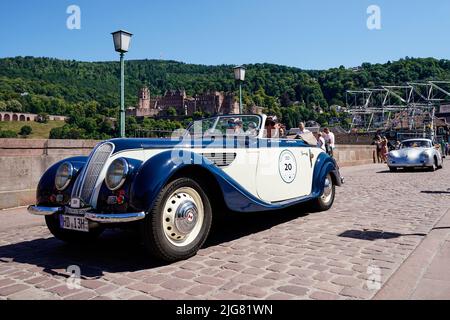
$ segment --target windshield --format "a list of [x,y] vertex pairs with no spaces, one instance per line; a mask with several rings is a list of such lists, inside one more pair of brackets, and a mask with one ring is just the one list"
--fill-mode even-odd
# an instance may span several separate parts
[[417,140],[412,141],[406,141],[402,143],[402,149],[407,148],[431,148],[431,142],[422,140]]
[[229,116],[222,116],[211,118],[195,121],[187,128],[188,135],[197,137],[222,135],[245,136],[251,136],[256,137],[258,134],[261,127],[261,117],[253,115],[245,115],[235,116],[231,115]]

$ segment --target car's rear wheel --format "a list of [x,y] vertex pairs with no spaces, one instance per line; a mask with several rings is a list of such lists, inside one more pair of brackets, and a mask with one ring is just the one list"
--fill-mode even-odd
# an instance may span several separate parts
[[325,180],[324,190],[321,196],[317,199],[312,202],[312,204],[314,211],[319,211],[317,212],[325,211],[329,210],[332,206],[334,202],[335,197],[336,187],[331,176],[331,174],[328,174]]
[[397,168],[395,167],[389,167],[390,172],[397,172]]
[[85,232],[68,230],[62,229],[60,226],[59,217],[56,213],[55,215],[47,216],[45,218],[46,224],[50,232],[58,239],[67,243],[72,244],[85,244],[90,243],[98,238],[104,230],[100,227],[91,229],[89,232]]
[[181,178],[171,182],[164,187],[159,194],[152,209],[141,224],[141,235],[144,245],[150,254],[164,261],[171,262],[186,259],[195,255],[207,239],[211,227],[212,217],[212,211],[210,202],[207,195],[195,180],[188,178]]

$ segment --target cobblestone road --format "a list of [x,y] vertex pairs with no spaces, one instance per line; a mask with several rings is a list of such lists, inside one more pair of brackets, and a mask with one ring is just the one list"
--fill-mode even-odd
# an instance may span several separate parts
[[[328,212],[310,215],[301,209],[292,209],[282,212],[245,215],[231,214],[224,225],[212,235],[206,246],[194,257],[189,260],[169,265],[161,265],[146,257],[138,239],[131,232],[109,231],[98,242],[85,249],[70,247],[51,237],[40,217],[29,216],[24,209],[0,211],[0,299],[370,299],[375,295],[378,275],[383,284],[414,250],[449,207],[449,189],[450,161],[445,168],[436,172],[422,172],[388,173],[385,166],[373,165],[342,169],[347,185],[339,189],[335,206]],[[69,289],[67,268],[72,265],[80,266],[82,275],[81,288]]]

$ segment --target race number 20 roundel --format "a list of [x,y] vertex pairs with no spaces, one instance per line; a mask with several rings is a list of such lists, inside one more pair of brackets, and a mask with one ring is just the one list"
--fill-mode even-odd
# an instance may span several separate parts
[[291,151],[287,150],[286,150],[281,153],[279,160],[279,171],[280,175],[284,182],[288,183],[292,183],[295,179],[297,174],[297,163],[294,155]]

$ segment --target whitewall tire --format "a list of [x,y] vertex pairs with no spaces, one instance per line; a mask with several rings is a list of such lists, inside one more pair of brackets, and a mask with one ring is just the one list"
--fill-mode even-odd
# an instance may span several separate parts
[[164,187],[159,194],[152,209],[148,214],[146,219],[141,224],[141,234],[143,242],[148,251],[154,256],[164,261],[171,262],[186,259],[195,255],[207,239],[211,227],[212,217],[212,211],[210,202],[207,195],[195,180],[188,178],[181,178],[171,182]]

